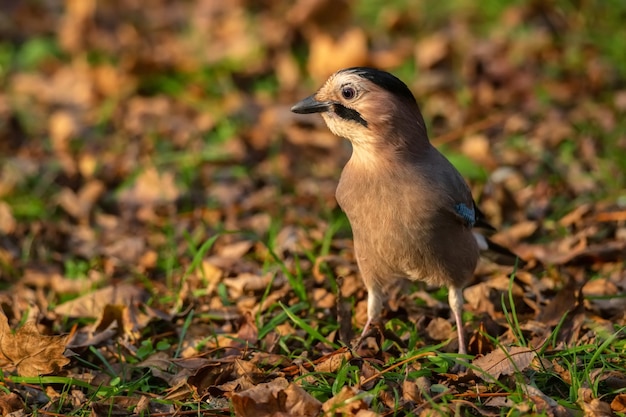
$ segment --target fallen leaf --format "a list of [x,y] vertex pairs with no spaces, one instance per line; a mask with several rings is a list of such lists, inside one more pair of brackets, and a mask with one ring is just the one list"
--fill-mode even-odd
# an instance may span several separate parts
[[[195,373],[189,377],[187,382],[190,386],[194,387],[197,392],[201,394],[205,393],[209,387],[221,384],[234,379],[233,374],[235,367],[234,363],[231,361],[211,361],[211,362],[203,365],[195,369]],[[198,366],[202,364],[202,362],[198,362]]]
[[342,366],[353,357],[351,351],[340,351],[338,354],[328,355],[324,361],[320,362],[315,365],[315,372],[323,372],[332,373],[337,372],[340,367]]
[[169,203],[174,201],[178,198],[180,191],[175,182],[175,178],[173,173],[168,171],[160,172],[153,166],[144,170],[136,179],[134,184],[120,193],[119,198],[120,202],[127,204],[131,206],[152,205],[163,203]]
[[24,284],[43,289],[45,291],[51,291],[64,294],[77,294],[87,292],[102,279],[102,274],[92,270],[88,272],[87,276],[79,280],[68,278],[62,275],[58,267],[50,265],[36,263],[30,265],[24,270],[23,279]]
[[420,376],[414,380],[408,378],[402,381],[402,387],[403,399],[407,401],[411,401],[417,404],[423,403],[425,395],[429,395],[431,386],[431,382],[426,376]]
[[15,229],[16,225],[16,221],[12,213],[11,206],[10,208],[9,204],[3,201],[0,201],[0,233],[7,235],[12,233]]
[[593,397],[589,402],[585,401],[579,401],[585,417],[614,417],[610,404]]
[[135,340],[139,338],[141,330],[151,321],[151,316],[141,313],[134,302],[126,305],[116,304],[109,304],[105,305],[100,317],[93,327],[96,333],[99,333],[107,330],[115,323],[114,327],[119,335],[124,334]]
[[282,355],[277,354],[273,354],[265,352],[254,352],[250,362],[254,364],[264,368],[271,367],[285,366],[291,364],[291,360],[287,357]]
[[245,292],[256,291],[264,291],[272,282],[275,286],[276,284],[275,280],[273,283],[273,274],[269,273],[261,276],[250,273],[243,273],[235,277],[224,279],[224,283],[229,289],[232,297],[236,299],[242,296]]
[[66,317],[79,317],[100,318],[106,305],[128,305],[133,302],[147,301],[147,294],[145,290],[135,285],[125,284],[116,286],[110,286],[79,297],[73,300],[58,305],[54,310],[55,313]]
[[15,367],[19,376],[38,376],[57,372],[71,361],[67,357],[63,356],[69,336],[50,336],[42,335],[33,321],[28,321],[14,333],[10,329],[7,318],[0,310],[0,368]]
[[449,339],[454,333],[451,323],[447,320],[441,317],[437,317],[430,321],[426,328],[426,332],[431,339],[437,341],[441,341]]
[[227,357],[229,354],[238,355],[240,351],[256,345],[258,341],[258,329],[256,325],[255,318],[251,312],[247,311],[242,316],[240,319],[240,326],[236,338],[231,339],[230,345],[232,349],[227,350],[225,354]]
[[321,80],[325,79],[332,73],[338,69],[366,65],[368,57],[367,37],[363,29],[354,26],[337,39],[326,33],[319,33],[314,36],[310,44],[310,49],[308,63],[308,70],[314,79]]
[[111,401],[101,402],[95,402],[95,401],[91,403],[91,417],[124,417],[129,415],[129,412],[127,406],[123,404],[118,404]]
[[77,193],[67,187],[61,190],[57,197],[58,204],[71,216],[80,221],[86,223],[94,205],[100,197],[105,192],[105,186],[101,181],[95,180],[89,180]]
[[576,223],[581,222],[584,216],[591,211],[593,205],[589,204],[581,204],[573,210],[564,216],[558,221],[561,226],[566,227],[570,227]]
[[261,384],[247,390],[237,393],[232,394],[231,398],[235,414],[240,417],[269,417],[273,416],[294,417],[311,417],[318,416],[322,406],[320,402],[294,383],[289,383],[285,378],[277,378],[269,382]]
[[512,347],[505,350],[499,348],[482,357],[476,359],[471,363],[478,368],[474,372],[482,379],[488,382],[497,380],[502,375],[510,375],[517,371],[518,372],[525,370],[536,356],[536,351],[525,347]]
[[611,409],[616,412],[622,413],[626,413],[626,394],[622,393],[620,393],[613,399],[610,405]]
[[417,42],[415,49],[416,60],[417,66],[421,69],[426,69],[433,66],[444,58],[445,58],[449,51],[449,40],[447,35],[442,32],[435,33]]
[[0,415],[4,416],[8,416],[12,413],[26,409],[21,397],[14,393],[2,393],[0,396]]
[[357,396],[359,393],[355,387],[344,386],[338,394],[326,401],[323,405],[324,416],[330,417],[338,415],[345,416],[356,416],[361,410],[369,410],[369,406],[363,398],[362,396]]

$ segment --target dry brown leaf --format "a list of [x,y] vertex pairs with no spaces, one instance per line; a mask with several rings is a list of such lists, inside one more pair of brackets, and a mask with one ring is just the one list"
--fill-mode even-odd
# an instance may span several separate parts
[[165,372],[169,369],[172,364],[172,361],[169,355],[165,352],[158,352],[151,355],[147,358],[135,366],[140,367],[146,367],[152,370],[156,370]]
[[600,263],[616,262],[626,257],[626,242],[622,241],[607,241],[600,244],[596,244],[588,245],[586,239],[582,238],[571,237],[547,244],[522,244],[516,247],[516,251],[524,260],[535,259],[547,265],[574,265]]
[[536,356],[536,352],[530,348],[522,347],[512,347],[506,349],[506,353],[501,347],[484,356],[476,359],[471,363],[479,369],[474,371],[480,378],[488,382],[496,380],[502,375],[510,375],[517,371],[521,371],[525,370]]
[[224,271],[207,260],[203,260],[199,266],[192,275],[193,278],[200,281],[199,285],[206,286],[206,292],[208,295],[212,295],[221,281]]
[[216,255],[220,257],[234,259],[238,259],[242,257],[247,253],[254,247],[254,242],[249,240],[243,240],[231,243],[225,245],[219,245],[216,249]]
[[291,360],[287,357],[282,355],[269,353],[265,352],[254,352],[251,359],[251,363],[265,368],[270,367],[287,366],[291,364]]
[[142,329],[147,326],[151,319],[150,315],[146,315],[139,311],[136,304],[132,303],[127,305],[113,304],[106,304],[100,317],[93,327],[96,333],[100,333],[107,330],[115,323],[114,327],[119,335],[124,334],[135,340],[139,338]]
[[42,335],[33,321],[28,321],[14,333],[10,329],[7,317],[0,311],[0,368],[16,367],[19,376],[38,376],[57,372],[71,361],[63,355],[66,348],[66,344],[69,336],[50,336]]
[[339,39],[335,39],[330,35],[326,33],[319,33],[311,40],[308,64],[308,71],[315,80],[322,81],[338,69],[356,66],[362,66],[366,64],[368,59],[367,37],[362,28],[354,27],[345,32]]
[[288,22],[292,25],[297,27],[301,27],[309,23],[323,24],[323,26],[333,25],[343,27],[346,19],[349,18],[349,7],[350,3],[346,1],[328,0],[300,0],[295,2],[288,12],[286,17]]
[[540,413],[561,417],[569,416],[571,412],[561,405],[554,399],[550,397],[534,386],[526,384],[523,384],[521,387],[527,396],[532,400],[535,405],[536,410]]
[[622,393],[617,395],[616,396],[612,401],[610,405],[612,410],[615,412],[624,413],[626,412],[626,394]]
[[507,329],[491,316],[489,314],[483,313],[480,321],[476,330],[471,333],[469,339],[468,348],[472,353],[484,355],[492,351],[495,347],[492,338],[503,334]]
[[121,235],[114,241],[104,247],[102,251],[106,256],[110,257],[113,263],[122,262],[130,264],[138,264],[140,259],[146,252],[146,240],[144,236],[127,236]]
[[445,58],[449,51],[449,38],[442,32],[437,32],[417,42],[415,49],[415,53],[417,66],[421,69],[429,68]]
[[436,341],[441,341],[449,339],[454,333],[451,323],[447,320],[440,317],[436,317],[430,321],[426,328],[427,333],[430,338]]
[[32,264],[24,270],[22,282],[27,285],[62,294],[70,294],[83,293],[90,290],[96,284],[103,279],[101,274],[90,270],[86,277],[79,280],[67,278],[62,275],[59,268],[53,265],[37,264]]
[[107,329],[101,332],[95,333],[89,328],[85,327],[87,328],[80,329],[75,333],[72,338],[68,343],[68,348],[80,348],[92,346],[96,346],[102,343],[108,342],[114,338],[118,335],[118,331],[115,329]]
[[[312,130],[308,128],[303,128],[299,126],[287,126],[286,129],[289,141],[298,146],[315,146],[326,149],[334,149],[338,143],[338,138],[330,132],[322,129],[316,129]],[[303,123],[310,123],[309,118],[305,118],[302,116],[292,118],[296,121],[302,120]]]
[[466,288],[463,293],[466,301],[471,307],[473,311],[482,312],[486,313],[491,317],[496,317],[496,309],[494,304],[491,300],[490,293],[491,289],[488,283],[483,282]]
[[105,330],[114,323],[116,323],[118,330],[123,332],[124,326],[124,315],[126,314],[127,306],[121,305],[115,305],[107,304],[102,311],[102,315],[95,324],[94,328],[98,333]]
[[128,305],[133,302],[147,301],[147,294],[145,290],[135,285],[125,284],[115,286],[111,286],[95,291],[59,305],[54,310],[55,313],[66,317],[79,317],[100,318],[106,305]]
[[341,366],[352,358],[352,354],[349,350],[335,355],[328,355],[324,361],[320,362],[315,365],[315,372],[325,372],[332,373],[336,372]]
[[101,402],[95,402],[95,401],[91,403],[91,411],[90,416],[95,417],[125,417],[129,415],[129,411],[125,405],[116,403],[111,401]]
[[402,383],[402,395],[403,399],[407,401],[411,401],[417,404],[420,404],[424,402],[424,397],[430,394],[432,383],[427,377],[423,376],[419,376],[416,380],[405,379]]
[[66,187],[57,195],[57,200],[60,206],[69,214],[76,219],[85,222],[87,221],[93,207],[96,202],[105,191],[105,186],[101,181],[95,180],[89,180],[77,193]]
[[9,204],[3,201],[0,201],[0,233],[5,234],[11,234],[15,229],[17,223],[12,213],[11,206],[10,208]]
[[359,393],[355,387],[344,386],[339,393],[325,402],[322,407],[325,417],[329,417],[338,415],[345,416],[356,416],[361,410],[365,411],[369,410],[369,406],[362,397],[356,397]]
[[594,398],[589,401],[579,401],[585,417],[614,417],[610,404],[601,400]]
[[255,364],[249,361],[231,357],[220,361],[213,361],[208,363],[201,361],[188,360],[177,364],[184,365],[186,369],[192,369],[191,366],[202,365],[194,371],[196,372],[187,379],[187,383],[195,389],[200,394],[216,389],[225,392],[238,391],[242,389],[250,388],[260,380],[264,379],[265,375],[261,371]]
[[468,135],[464,138],[461,145],[461,149],[463,153],[478,163],[488,167],[493,166],[498,166],[491,155],[490,144],[488,137],[481,133],[477,133]]
[[593,205],[589,204],[581,204],[573,210],[564,216],[558,221],[561,226],[565,227],[569,227],[575,224],[581,222],[584,216],[591,211]]
[[250,273],[243,273],[235,277],[224,279],[224,284],[229,288],[232,298],[236,299],[242,296],[245,292],[254,291],[264,291],[271,282],[272,284],[273,274],[269,273],[262,276]]
[[240,417],[271,417],[275,416],[290,417],[311,417],[318,416],[323,405],[295,383],[289,383],[285,378],[276,378],[270,382],[261,384],[254,387],[238,393],[234,393],[231,398],[235,414]]
[[623,284],[619,281],[619,286],[611,280],[603,278],[587,281],[582,289],[583,295],[588,298],[589,302],[596,311],[606,312],[607,315],[619,314],[626,309],[626,299],[617,295],[623,292]]
[[154,167],[147,167],[136,179],[134,184],[120,193],[119,198],[120,201],[131,206],[151,205],[174,202],[179,197],[180,191],[175,182],[175,177],[173,173],[168,171],[160,172]]
[[[258,329],[256,323],[255,318],[252,313],[248,311],[243,314],[241,321],[241,325],[238,331],[237,336],[237,340],[233,339],[231,346],[240,346],[244,347],[251,346],[255,346],[258,341]],[[242,345],[241,341],[246,343]]]
[[[204,361],[192,361],[190,362],[182,362],[181,365],[185,365],[186,369],[195,370],[194,374],[188,378],[187,382],[192,387],[200,394],[205,393],[208,388],[212,386],[218,385],[236,378],[233,375],[235,367],[234,363],[231,361],[213,361],[209,363],[205,363]],[[201,366],[198,368],[192,369],[191,366]]]
[[0,396],[0,415],[5,416],[9,415],[11,413],[26,409],[25,406],[21,398],[15,393],[2,393]]
[[51,114],[48,123],[51,143],[54,150],[61,156],[69,157],[68,153],[69,149],[69,141],[78,133],[79,127],[75,115],[68,111],[60,110]]
[[337,305],[336,296],[325,288],[314,288],[312,294],[312,298],[313,302],[318,308],[325,309],[331,309]]
[[575,310],[578,305],[578,298],[577,293],[579,284],[577,284],[575,280],[570,280],[565,287],[564,287],[557,293],[555,297],[550,300],[537,317],[537,321],[550,325],[556,325],[563,317],[567,313]]
[[513,245],[523,239],[527,238],[535,233],[539,227],[539,222],[530,220],[528,221],[523,221],[510,226],[498,232],[493,238],[494,241],[508,247]]
[[66,11],[60,25],[58,35],[59,39],[59,43],[63,49],[69,52],[77,52],[83,48],[86,40],[85,31],[96,10],[96,2],[92,0],[71,0],[66,3]]

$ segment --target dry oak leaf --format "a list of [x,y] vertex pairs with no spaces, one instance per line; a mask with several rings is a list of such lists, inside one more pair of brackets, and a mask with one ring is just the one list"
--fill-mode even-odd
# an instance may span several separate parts
[[585,417],[612,417],[616,415],[613,413],[609,404],[598,399],[592,399],[589,403],[583,402],[581,405]]
[[0,395],[0,415],[5,416],[9,415],[11,413],[25,409],[25,406],[21,398],[15,393],[4,393]]
[[267,383],[263,383],[251,388],[238,393],[234,393],[231,398],[235,413],[238,417],[268,417],[272,416],[291,417],[309,417],[318,416],[322,406],[320,402],[309,394],[296,384],[290,383],[284,378],[277,378]]
[[626,411],[626,394],[622,393],[616,396],[613,400],[610,405],[612,410],[616,412],[625,413]]
[[471,363],[478,369],[474,369],[475,374],[487,382],[497,380],[502,375],[510,375],[517,371],[521,371],[527,368],[536,356],[536,352],[530,348],[524,347],[510,347],[505,350],[499,348],[482,357],[476,359]]
[[63,355],[69,336],[44,336],[38,330],[35,323],[31,321],[27,322],[14,333],[10,329],[7,317],[0,311],[0,369],[5,369],[9,367],[16,367],[19,376],[37,376],[56,372],[71,361]]
[[366,398],[363,398],[358,389],[354,387],[344,386],[338,394],[326,401],[323,405],[324,417],[329,417],[338,415],[345,416],[364,416],[369,415],[369,405]]

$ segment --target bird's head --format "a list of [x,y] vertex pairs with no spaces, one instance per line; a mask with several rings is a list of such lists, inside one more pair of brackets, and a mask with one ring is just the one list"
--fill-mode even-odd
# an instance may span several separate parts
[[403,82],[388,72],[366,67],[355,67],[341,70],[333,74],[316,93],[299,102],[290,109],[294,112],[302,114],[321,113],[329,129],[335,134],[349,140],[355,145],[381,145],[380,141],[391,142],[405,141],[409,137],[426,138],[423,119],[413,94]]

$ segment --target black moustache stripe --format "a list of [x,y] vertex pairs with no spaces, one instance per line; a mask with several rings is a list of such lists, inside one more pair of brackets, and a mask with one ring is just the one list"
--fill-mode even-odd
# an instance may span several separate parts
[[368,124],[366,120],[362,118],[359,112],[353,109],[348,108],[339,103],[335,103],[333,107],[334,112],[340,117],[345,120],[353,120],[367,128]]

